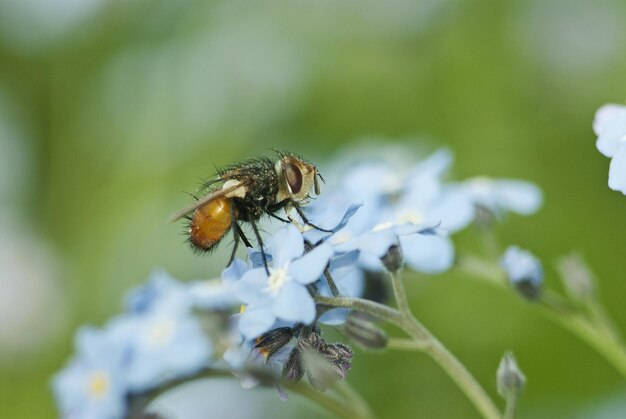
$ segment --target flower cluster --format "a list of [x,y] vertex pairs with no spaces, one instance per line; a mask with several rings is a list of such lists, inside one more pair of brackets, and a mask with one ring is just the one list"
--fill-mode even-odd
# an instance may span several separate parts
[[612,189],[626,194],[626,106],[615,104],[608,104],[601,107],[596,113],[593,124],[594,133],[598,136],[596,144],[599,151],[607,157],[611,158],[608,185]]
[[314,230],[308,231],[305,237],[313,242],[321,238],[325,238],[342,250],[356,249],[360,251],[359,266],[367,270],[380,271],[384,269],[380,259],[393,244],[401,248],[407,267],[419,272],[431,274],[445,272],[454,264],[454,246],[449,235],[465,228],[483,212],[487,210],[493,217],[502,217],[508,212],[529,216],[538,210],[542,202],[542,192],[532,183],[510,179],[494,179],[479,177],[460,182],[446,181],[446,176],[452,163],[452,154],[446,150],[439,150],[411,167],[404,169],[380,157],[367,161],[362,161],[337,174],[333,189],[308,206],[305,210],[309,217],[324,228],[336,222],[343,209],[355,203],[361,203],[359,210],[343,227],[335,231],[330,238],[327,233]]
[[124,416],[129,408],[128,403],[132,395],[148,391],[172,379],[176,379],[193,374],[212,363],[213,343],[204,331],[202,323],[193,314],[193,309],[210,307],[217,310],[232,306],[235,300],[232,291],[220,283],[205,281],[199,281],[186,284],[175,280],[164,272],[160,271],[153,274],[147,284],[129,293],[126,303],[126,312],[110,320],[102,329],[90,327],[81,328],[76,335],[76,354],[63,371],[56,375],[53,381],[53,388],[62,416],[69,418],[114,418]]
[[[532,184],[518,180],[477,178],[459,182],[445,181],[453,157],[447,150],[440,150],[403,171],[384,159],[365,160],[340,172],[332,188],[303,208],[305,217],[289,213],[292,223],[283,225],[263,240],[265,247],[248,250],[247,260],[237,259],[221,273],[221,280],[181,283],[162,272],[155,273],[147,284],[128,294],[125,313],[111,320],[103,329],[83,328],[76,335],[76,354],[65,369],[54,378],[53,386],[63,417],[113,418],[127,415],[134,397],[211,368],[226,366],[247,385],[257,382],[255,374],[262,369],[273,377],[296,382],[306,377],[313,388],[324,391],[335,381],[345,378],[351,367],[353,350],[345,343],[325,341],[322,325],[339,326],[345,335],[361,346],[380,348],[387,344],[386,335],[366,318],[352,315],[347,308],[321,304],[325,297],[363,297],[366,279],[399,271],[404,264],[418,272],[433,274],[447,271],[455,261],[454,247],[449,234],[462,230],[483,213],[495,220],[510,211],[528,216],[541,206],[541,192]],[[513,282],[537,284],[541,277],[533,261],[519,252],[509,251],[503,263]]]

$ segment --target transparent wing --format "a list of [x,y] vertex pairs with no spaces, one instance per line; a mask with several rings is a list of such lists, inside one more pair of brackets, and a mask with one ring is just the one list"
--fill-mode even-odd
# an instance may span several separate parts
[[232,193],[239,188],[245,187],[245,182],[239,182],[224,188],[218,190],[208,194],[200,199],[192,205],[182,209],[174,213],[166,220],[170,223],[175,221],[183,217],[191,212],[208,204],[212,201],[216,199]]

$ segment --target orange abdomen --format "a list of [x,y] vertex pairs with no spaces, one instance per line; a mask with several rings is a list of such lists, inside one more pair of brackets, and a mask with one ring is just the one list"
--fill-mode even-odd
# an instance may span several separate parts
[[220,241],[232,225],[233,221],[232,204],[230,199],[222,197],[210,202],[206,205],[195,210],[189,228],[189,234],[191,243],[198,248],[204,250],[209,250]]

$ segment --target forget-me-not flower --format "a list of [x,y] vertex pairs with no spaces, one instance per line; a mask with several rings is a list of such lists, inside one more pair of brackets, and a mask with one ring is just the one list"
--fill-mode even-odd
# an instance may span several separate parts
[[119,418],[123,417],[126,407],[126,396],[128,389],[125,373],[126,362],[125,340],[128,336],[117,329],[109,328],[102,330],[98,330],[94,328],[81,328],[76,335],[76,345],[77,353],[64,370],[60,372],[53,378],[52,385],[53,390],[62,418],[79,418],[102,419]]
[[242,334],[248,339],[252,339],[269,330],[277,320],[310,324],[314,321],[316,313],[315,303],[306,287],[320,278],[334,252],[332,246],[326,243],[320,245],[305,253],[304,238],[295,226],[288,225],[278,230],[267,242],[272,265],[268,276],[264,267],[253,268],[244,273],[237,285],[237,295],[246,306],[239,323]]
[[167,310],[171,307],[176,307],[177,310],[187,311],[191,309],[192,301],[190,297],[188,284],[179,281],[174,278],[164,270],[159,269],[152,272],[147,281],[143,284],[130,290],[127,294],[125,300],[125,307],[128,312],[134,314],[140,314],[154,311]]
[[593,124],[594,131],[598,137],[596,145],[600,152],[611,159],[609,174],[609,187],[614,190],[619,191],[626,195],[626,106],[615,104],[607,104],[600,108],[596,113]]
[[[457,188],[444,184],[443,179],[452,161],[452,154],[446,150],[439,150],[418,163],[405,173],[398,171],[391,163],[378,160],[362,163],[349,169],[339,177],[339,185],[334,193],[326,194],[309,206],[312,220],[318,218],[320,213],[340,212],[339,208],[345,207],[351,202],[362,202],[361,206],[344,227],[326,239],[340,251],[358,248],[361,252],[360,265],[367,270],[383,270],[380,259],[392,245],[401,245],[408,266],[417,271],[429,273],[443,272],[451,267],[454,257],[454,248],[451,241],[444,233],[458,231],[470,223],[474,215],[474,207],[466,194]],[[320,232],[306,232],[318,236],[325,236]],[[439,227],[436,234],[432,234],[434,225]]]
[[143,391],[153,388],[169,379],[178,378],[193,374],[209,364],[212,353],[212,346],[210,340],[203,331],[199,320],[188,313],[182,313],[174,310],[170,312],[160,311],[134,317],[128,320],[132,325],[134,332],[128,339],[129,361],[125,372],[128,382],[129,388],[134,391]]
[[535,185],[529,182],[515,179],[493,179],[485,177],[477,177],[466,180],[460,185],[460,189],[464,191],[475,205],[487,209],[497,216],[510,212],[516,213],[522,215],[531,215],[538,211],[542,204],[543,200],[543,196],[541,190]]
[[506,250],[501,260],[501,265],[505,271],[509,280],[525,297],[532,298],[536,298],[539,294],[543,279],[543,269],[540,260],[536,258],[533,254],[516,246],[509,246]]

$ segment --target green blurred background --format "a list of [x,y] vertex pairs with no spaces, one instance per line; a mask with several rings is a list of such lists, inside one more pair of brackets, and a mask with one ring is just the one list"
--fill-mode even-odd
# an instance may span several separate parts
[[[621,329],[626,330],[625,294],[626,197],[607,188],[608,162],[595,148],[591,123],[595,109],[607,102],[623,103],[626,95],[626,4],[622,1],[521,0],[517,1],[314,1],[0,0],[0,351],[0,416],[7,419],[56,417],[48,381],[72,353],[72,332],[83,323],[101,324],[120,310],[123,292],[144,280],[154,267],[163,267],[182,280],[216,276],[225,258],[195,256],[184,243],[180,225],[165,224],[166,215],[190,201],[181,191],[191,191],[218,166],[277,147],[293,150],[323,165],[339,150],[372,139],[434,147],[448,145],[456,154],[454,178],[482,175],[524,178],[538,183],[546,194],[544,209],[532,218],[512,217],[497,229],[502,241],[528,247],[544,259],[549,286],[559,289],[552,265],[555,258],[574,249],[580,251],[598,275],[601,298]],[[519,408],[520,417],[626,417],[626,384],[608,364],[587,346],[537,314],[521,299],[458,275],[411,280],[408,285],[415,313],[468,367],[495,398],[495,371],[503,351],[513,349],[529,381]],[[402,353],[382,355],[358,353],[349,379],[382,418],[477,417],[476,412],[447,376],[426,356]],[[456,237],[460,249],[472,250],[479,244],[471,229]]]

